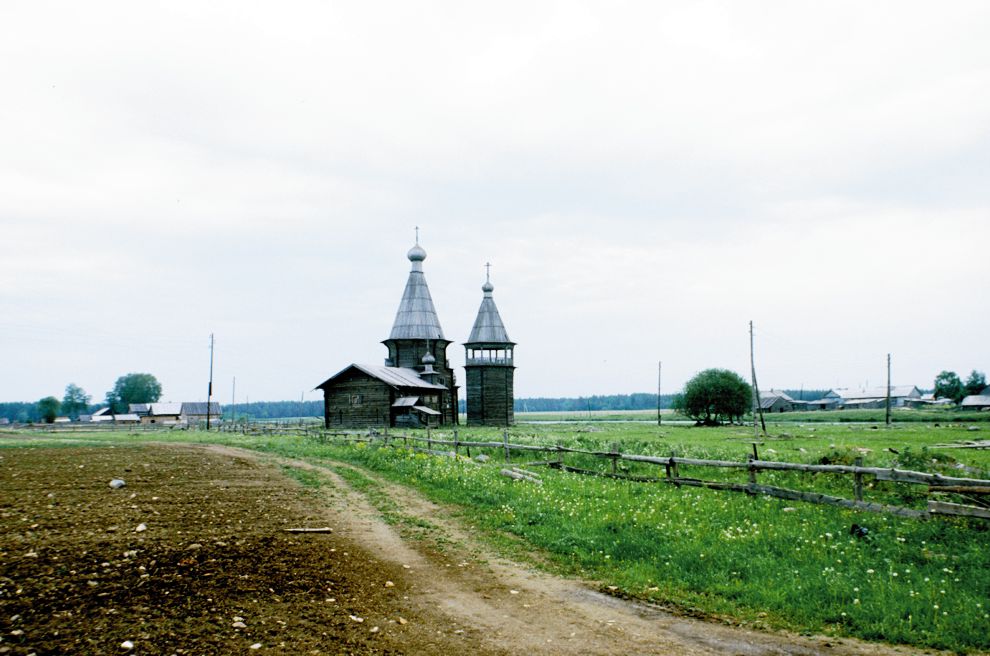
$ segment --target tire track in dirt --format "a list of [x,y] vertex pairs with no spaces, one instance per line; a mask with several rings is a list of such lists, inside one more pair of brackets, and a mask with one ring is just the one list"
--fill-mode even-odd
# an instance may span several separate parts
[[[819,636],[809,637],[782,632],[766,633],[677,616],[648,604],[620,599],[594,590],[589,583],[566,579],[539,572],[494,554],[460,523],[446,517],[445,509],[408,488],[387,481],[366,470],[333,460],[326,466],[226,446],[204,445],[207,451],[315,471],[328,478],[339,493],[325,508],[326,517],[342,535],[362,546],[374,557],[404,567],[411,593],[411,601],[424,612],[438,612],[462,628],[463,636],[481,650],[503,649],[511,653],[624,655],[629,654],[709,654],[806,656],[825,654],[848,656],[872,654],[891,655],[921,653],[908,648]],[[374,481],[405,517],[436,529],[431,539],[408,539],[384,520],[381,511],[330,467],[351,469]]]

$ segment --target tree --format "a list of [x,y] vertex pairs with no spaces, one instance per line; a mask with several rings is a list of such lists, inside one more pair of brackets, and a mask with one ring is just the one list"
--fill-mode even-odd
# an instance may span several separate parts
[[967,395],[979,395],[987,386],[985,374],[976,370],[973,370],[965,381],[965,391]]
[[686,385],[683,393],[675,397],[673,407],[700,424],[711,426],[741,418],[751,406],[752,390],[749,384],[736,373],[725,369],[707,369],[694,376]]
[[934,384],[934,394],[935,398],[944,398],[951,399],[954,403],[959,403],[965,395],[965,389],[959,377],[955,372],[944,370],[936,377]]
[[161,385],[153,375],[146,373],[130,373],[117,379],[113,389],[106,394],[106,401],[114,414],[126,412],[130,403],[154,403],[160,399],[162,390]]
[[85,411],[88,407],[91,397],[86,394],[84,390],[73,383],[69,383],[65,389],[65,393],[61,405],[62,412],[74,419],[78,419],[79,414]]
[[51,396],[41,399],[38,403],[38,409],[41,417],[45,423],[53,423],[59,412],[60,406],[59,400],[56,397]]

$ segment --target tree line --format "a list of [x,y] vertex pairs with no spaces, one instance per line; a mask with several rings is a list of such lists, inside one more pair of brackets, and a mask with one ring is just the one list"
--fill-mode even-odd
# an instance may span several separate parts
[[103,403],[93,404],[91,395],[74,383],[67,384],[62,399],[52,396],[47,396],[34,403],[26,402],[0,403],[0,418],[5,418],[12,422],[23,423],[54,422],[57,417],[64,416],[76,421],[81,414],[90,414],[104,407],[109,407],[113,414],[126,413],[131,403],[153,403],[160,400],[162,392],[161,383],[150,373],[129,373],[118,378],[111,390],[106,393]]
[[943,370],[936,378],[934,382],[934,398],[946,398],[958,403],[967,396],[981,394],[987,387],[985,373],[973,369],[965,382],[953,371]]

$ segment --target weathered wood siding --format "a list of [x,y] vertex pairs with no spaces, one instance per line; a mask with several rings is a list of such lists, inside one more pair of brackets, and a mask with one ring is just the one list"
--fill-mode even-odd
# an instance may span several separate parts
[[[447,358],[446,350],[450,342],[445,340],[431,340],[429,350],[435,359],[433,367],[441,379],[436,382],[448,388],[448,397],[444,401],[441,407],[436,408],[443,413],[442,424],[456,425],[458,421],[457,410],[457,399],[456,376]],[[410,368],[422,372],[422,358],[427,352],[426,342],[422,340],[400,339],[389,339],[384,342],[389,352],[389,360],[393,366]]]
[[325,423],[326,427],[351,427],[355,428],[388,426],[391,422],[390,414],[394,396],[390,387],[384,383],[360,372],[354,372],[324,389],[325,399]]
[[487,365],[483,366],[466,366],[467,425],[507,426],[514,424],[513,395],[514,366]]

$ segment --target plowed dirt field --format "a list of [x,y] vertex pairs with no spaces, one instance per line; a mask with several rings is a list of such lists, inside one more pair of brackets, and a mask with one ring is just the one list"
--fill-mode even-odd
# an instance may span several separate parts
[[[407,489],[363,473],[375,488],[375,499],[351,488],[339,474],[346,464],[291,461],[223,446],[178,444],[85,447],[81,446],[0,448],[0,654],[548,654],[845,654],[905,654],[911,650],[855,641],[762,632],[672,615],[658,608],[611,597],[592,584],[550,576],[493,554],[463,523],[450,520],[445,509]],[[330,533],[292,533],[285,529],[331,527]],[[115,477],[127,482],[120,490],[109,487]]]

